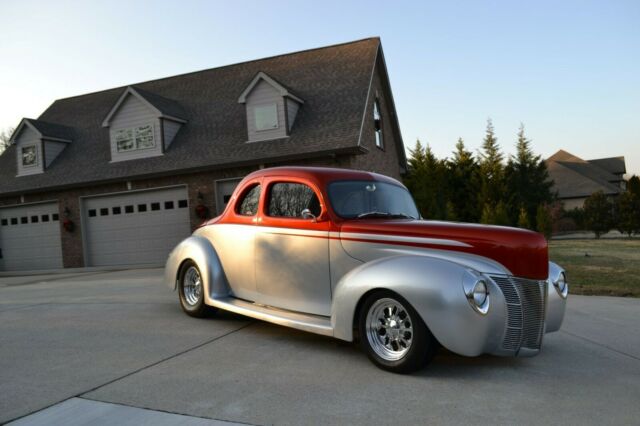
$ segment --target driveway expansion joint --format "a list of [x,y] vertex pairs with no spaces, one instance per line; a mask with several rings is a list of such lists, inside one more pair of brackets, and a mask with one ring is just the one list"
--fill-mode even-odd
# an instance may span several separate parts
[[593,340],[580,335],[575,334],[562,329],[560,332],[564,333],[569,335],[583,340],[590,343],[609,350],[616,353],[630,358],[635,360],[640,361],[640,357],[624,352]]

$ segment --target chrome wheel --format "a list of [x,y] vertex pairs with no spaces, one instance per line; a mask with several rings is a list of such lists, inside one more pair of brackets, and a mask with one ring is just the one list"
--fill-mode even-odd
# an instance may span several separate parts
[[378,356],[387,361],[396,361],[402,359],[411,347],[414,335],[413,322],[407,310],[402,304],[395,300],[390,298],[381,298],[374,302],[367,313],[366,322],[366,334],[369,344],[373,350]]
[[199,302],[202,292],[202,283],[199,271],[195,266],[190,266],[187,270],[184,275],[183,282],[183,293],[184,299],[189,306],[195,306]]

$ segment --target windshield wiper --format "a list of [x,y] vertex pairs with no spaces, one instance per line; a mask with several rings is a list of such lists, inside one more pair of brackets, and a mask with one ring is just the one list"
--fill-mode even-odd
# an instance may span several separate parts
[[416,219],[413,217],[405,214],[399,213],[394,214],[394,213],[375,211],[368,212],[362,213],[356,216],[357,219],[368,218],[373,218],[378,217],[382,218],[401,219]]

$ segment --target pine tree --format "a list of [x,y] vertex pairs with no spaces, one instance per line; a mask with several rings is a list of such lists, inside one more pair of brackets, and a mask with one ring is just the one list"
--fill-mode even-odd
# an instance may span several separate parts
[[485,204],[483,207],[481,216],[480,221],[480,223],[485,224],[494,224],[495,222],[495,213],[493,209],[490,204]]
[[640,210],[640,199],[633,193],[629,191],[625,191],[618,196],[616,202],[616,226],[622,234],[626,233],[631,238],[632,233],[640,231],[640,216],[638,213]]
[[521,207],[520,210],[517,224],[519,228],[528,229],[532,228],[531,227],[528,214],[526,209],[523,207]]
[[611,229],[611,218],[612,208],[611,203],[607,198],[603,191],[599,191],[594,193],[585,200],[584,207],[584,217],[585,225],[587,228],[595,233],[596,239],[599,239],[601,235],[607,232]]
[[479,205],[483,206],[487,204],[494,206],[503,199],[504,191],[504,176],[503,155],[500,150],[491,119],[488,119],[485,137],[480,154],[479,168],[480,174],[480,188]]
[[417,206],[422,216],[431,219],[446,219],[446,200],[447,187],[445,179],[446,170],[443,162],[436,157],[428,144],[425,148],[418,139],[414,148],[410,150],[410,157],[408,161],[408,172],[404,180],[405,184],[413,196]]
[[458,220],[466,222],[477,222],[480,218],[480,214],[478,202],[478,195],[480,187],[480,183],[478,173],[478,165],[471,152],[466,150],[463,139],[459,138],[451,160],[447,162],[447,177],[449,190],[448,197]]
[[633,175],[627,182],[627,191],[628,191],[632,193],[638,197],[640,197],[640,179],[637,175]]
[[506,205],[503,201],[499,201],[497,205],[495,211],[494,222],[496,225],[509,226],[511,223],[508,213]]
[[536,230],[540,233],[544,235],[547,240],[551,238],[553,230],[553,225],[552,212],[550,207],[542,204],[538,206],[536,214]]
[[540,155],[535,155],[531,147],[531,141],[526,138],[522,123],[517,135],[516,155],[509,158],[505,171],[505,177],[510,217],[515,221],[520,215],[520,208],[524,208],[529,218],[536,218],[537,209],[539,205],[551,203],[554,199],[551,190],[553,183],[550,178],[546,166]]

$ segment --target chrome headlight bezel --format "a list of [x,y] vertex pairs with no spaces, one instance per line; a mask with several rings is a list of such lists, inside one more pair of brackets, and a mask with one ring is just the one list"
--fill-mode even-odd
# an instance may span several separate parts
[[488,312],[490,307],[490,294],[488,280],[481,275],[468,270],[463,279],[463,286],[465,295],[471,307],[478,313],[485,316]]
[[568,289],[569,285],[566,279],[566,271],[561,271],[558,275],[552,282],[553,286],[561,298],[566,299],[568,296]]

